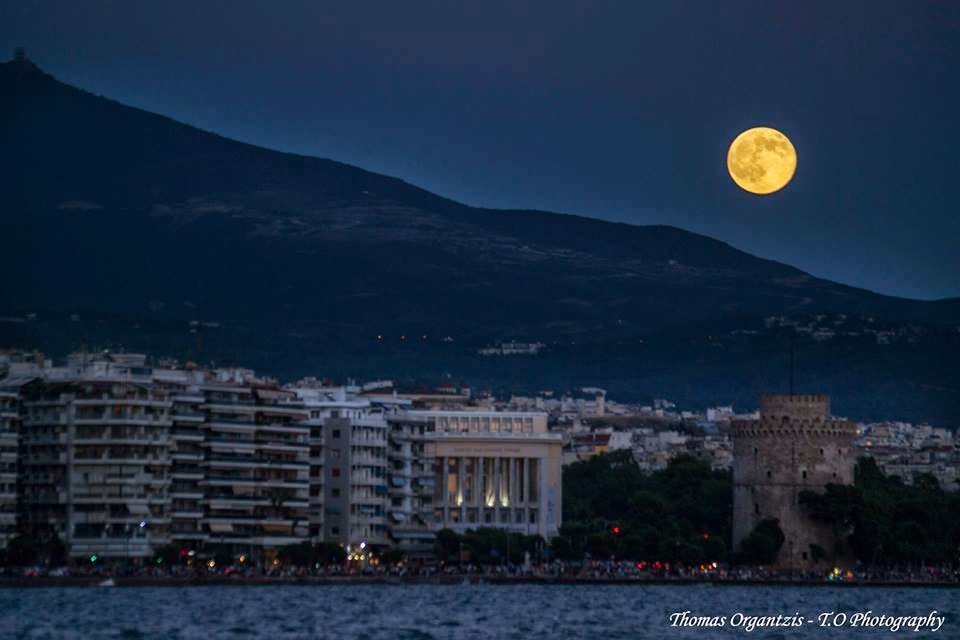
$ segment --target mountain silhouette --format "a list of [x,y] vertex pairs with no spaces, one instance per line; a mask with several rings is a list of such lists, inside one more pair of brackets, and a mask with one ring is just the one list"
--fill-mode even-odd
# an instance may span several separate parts
[[[886,296],[815,277],[787,265],[756,257],[715,239],[668,226],[638,226],[539,211],[492,210],[467,206],[396,179],[330,160],[279,152],[231,140],[64,84],[23,58],[0,65],[0,250],[6,258],[0,282],[0,314],[68,313],[97,318],[102,331],[69,336],[72,341],[95,339],[115,328],[129,341],[133,326],[176,326],[183,343],[168,342],[159,328],[138,345],[173,354],[197,348],[181,325],[198,318],[235,331],[234,356],[242,361],[242,348],[269,355],[259,359],[284,372],[300,371],[289,360],[355,352],[376,360],[377,341],[453,342],[460,357],[475,347],[506,339],[594,345],[602,352],[665,334],[676,335],[741,325],[766,316],[829,313],[876,316],[891,321],[950,325],[960,320],[960,300],[920,301]],[[25,335],[23,326],[0,331],[8,344],[26,339],[66,341],[64,330],[37,326]],[[577,369],[575,358],[559,366]]]

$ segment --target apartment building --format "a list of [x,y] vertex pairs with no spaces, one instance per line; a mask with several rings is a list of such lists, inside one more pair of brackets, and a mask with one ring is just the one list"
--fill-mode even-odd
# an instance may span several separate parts
[[167,370],[155,369],[153,373],[155,384],[164,388],[171,403],[170,416],[171,421],[169,454],[170,460],[169,513],[170,517],[169,536],[170,543],[189,550],[199,549],[209,538],[209,532],[202,527],[205,510],[205,494],[201,482],[206,474],[202,464],[205,457],[204,441],[206,431],[202,428],[206,418],[202,408],[204,397],[200,389],[205,377],[204,372],[196,370]]
[[387,450],[387,413],[391,410],[389,406],[356,395],[357,390],[344,387],[295,386],[291,387],[308,414],[311,433],[311,535],[320,540],[338,543],[348,548],[386,545],[390,544],[386,511],[388,497]]
[[433,549],[435,523],[433,506],[436,481],[433,460],[426,458],[426,442],[434,430],[434,421],[423,412],[413,411],[404,411],[391,416],[389,420],[389,501],[388,512],[393,543],[413,558],[430,556]]
[[238,372],[216,372],[215,379],[199,387],[205,401],[199,406],[204,413],[202,449],[204,457],[199,467],[203,478],[197,482],[203,492],[204,514],[202,521],[208,544],[225,545],[233,554],[244,553],[257,560],[265,549],[269,555],[275,549],[305,540],[309,532],[309,477],[310,427],[303,423],[309,415],[297,402],[294,393],[260,382],[242,370]]
[[46,378],[36,378],[20,387],[22,426],[19,453],[20,476],[19,516],[24,529],[59,537],[66,543],[71,558],[98,557],[144,558],[152,555],[153,549],[168,542],[170,400],[163,391],[152,386],[149,371],[142,367],[142,361],[127,361],[122,364],[102,361],[46,371]]
[[0,548],[5,547],[8,542],[16,533],[17,478],[19,416],[19,397],[17,391],[0,389]]

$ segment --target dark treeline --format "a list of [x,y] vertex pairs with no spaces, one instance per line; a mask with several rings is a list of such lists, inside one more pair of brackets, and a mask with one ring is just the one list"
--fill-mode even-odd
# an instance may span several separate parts
[[566,466],[563,471],[563,524],[559,536],[553,540],[552,548],[559,559],[574,560],[588,556],[594,559],[616,558],[643,561],[679,562],[689,564],[726,560],[732,529],[732,474],[728,471],[713,471],[708,465],[689,456],[676,457],[663,471],[645,473],[639,468],[630,451],[618,451]]
[[833,528],[835,549],[838,554],[852,555],[865,565],[904,565],[953,563],[960,559],[960,492],[944,491],[932,474],[919,474],[910,485],[906,485],[897,477],[885,476],[872,458],[861,458],[856,466],[854,486],[829,485],[824,493],[806,491],[800,493],[800,502],[812,517],[831,524]]
[[[677,456],[664,470],[643,473],[628,450],[603,455],[569,465],[563,469],[564,524],[551,546],[558,558],[575,560],[583,558],[673,562],[688,564],[724,561],[753,564],[770,564],[785,538],[776,520],[763,520],[737,550],[730,547],[732,528],[732,473],[710,469],[708,464],[690,456]],[[960,553],[960,492],[944,491],[931,475],[918,475],[909,486],[896,476],[885,476],[871,457],[858,460],[854,486],[829,485],[824,493],[801,492],[801,505],[814,518],[833,524],[836,549],[811,549],[815,557],[851,556],[865,565],[878,566],[956,562]]]

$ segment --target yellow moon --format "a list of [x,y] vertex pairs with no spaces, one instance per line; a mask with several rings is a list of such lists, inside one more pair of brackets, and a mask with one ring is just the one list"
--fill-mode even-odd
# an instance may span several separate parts
[[730,145],[727,156],[727,167],[732,180],[741,188],[751,193],[764,195],[778,191],[787,185],[793,177],[797,166],[797,155],[793,145],[786,135],[775,129],[767,127],[755,127],[740,133]]

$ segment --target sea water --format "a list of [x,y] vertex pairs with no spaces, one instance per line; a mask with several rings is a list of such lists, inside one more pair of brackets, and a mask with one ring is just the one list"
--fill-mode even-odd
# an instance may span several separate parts
[[[960,638],[960,589],[897,587],[654,585],[304,585],[17,588],[0,588],[0,639],[84,639],[88,638],[206,640],[225,638],[274,640],[320,638],[396,639],[549,638],[862,638],[892,637],[915,638]],[[920,617],[934,611],[945,617],[940,630],[903,628],[894,634],[889,627],[850,626],[850,616],[871,612],[873,616]],[[747,632],[747,617],[779,616],[807,619],[802,626],[759,627]],[[670,620],[685,612],[705,622],[724,620],[724,625],[672,626]],[[826,626],[819,624],[825,612],[833,615]],[[844,625],[834,626],[839,614],[847,617]]]

